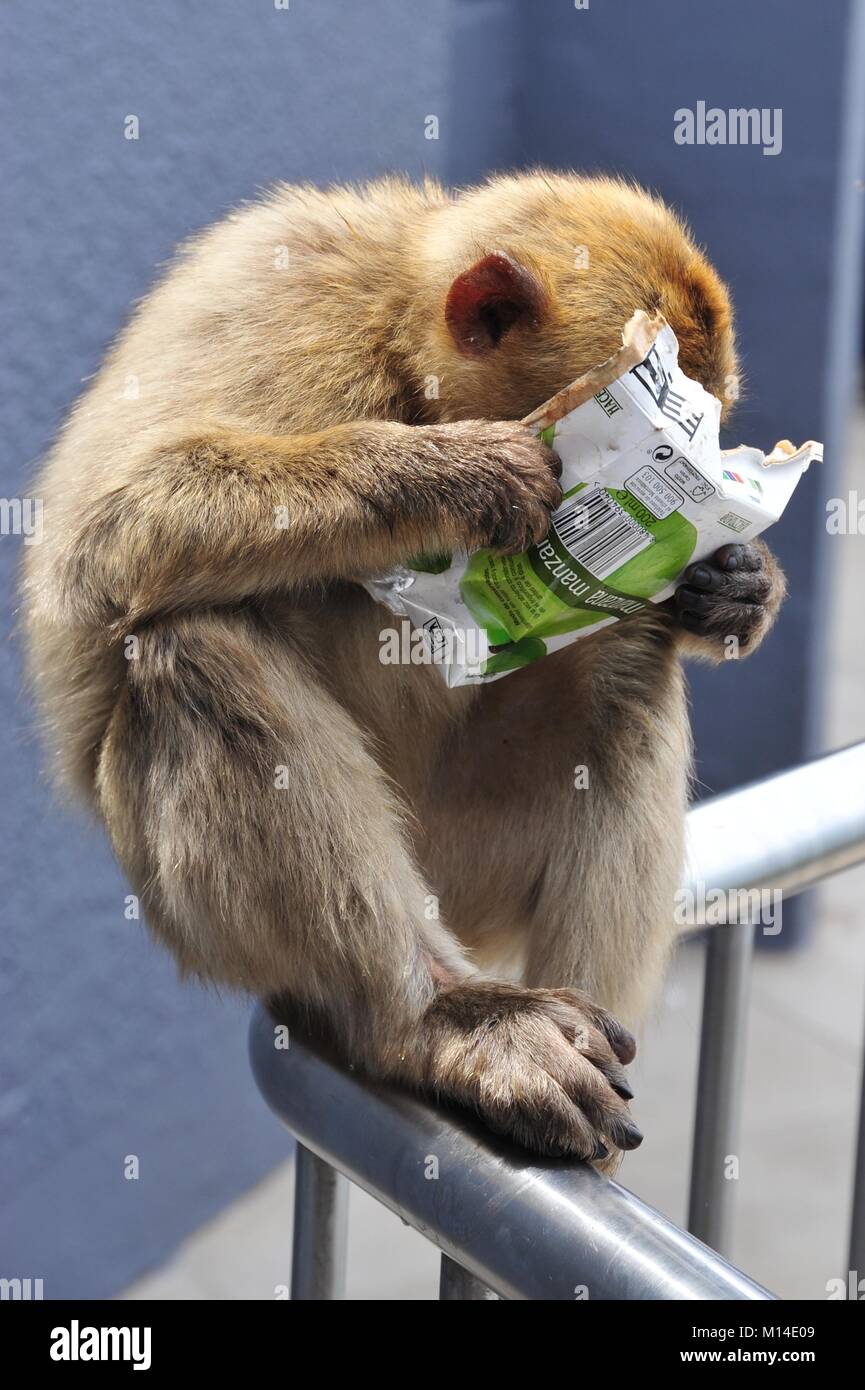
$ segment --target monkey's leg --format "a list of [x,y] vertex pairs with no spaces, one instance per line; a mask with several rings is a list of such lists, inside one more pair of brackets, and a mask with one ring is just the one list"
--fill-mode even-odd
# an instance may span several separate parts
[[664,619],[653,613],[600,635],[582,720],[574,709],[574,739],[564,738],[558,761],[571,754],[561,771],[549,809],[551,830],[545,868],[535,900],[526,977],[532,985],[557,980],[580,983],[600,1002],[635,1024],[656,992],[674,938],[674,897],[684,865],[684,835],[691,761],[691,742],[684,681],[675,637]]
[[[460,936],[476,902],[482,902],[493,939],[498,919],[506,925],[508,939],[523,936],[524,979],[530,986],[577,986],[632,1025],[657,984],[673,934],[673,897],[681,872],[690,747],[683,678],[676,652],[677,630],[667,615],[650,612],[576,644],[483,689],[468,721],[447,751],[429,818],[429,856],[422,856],[432,878],[457,885],[444,896],[452,926]],[[471,877],[464,873],[462,844],[472,845]]]
[[318,685],[302,657],[253,613],[213,611],[151,624],[139,635],[139,656],[128,663],[127,689],[110,722],[98,763],[97,796],[116,849],[139,892],[149,924],[173,951],[183,971],[267,997],[283,991],[301,1003],[325,1007],[336,1030],[358,1055],[382,1057],[433,998],[436,978],[450,980],[469,973],[457,943],[425,911],[429,893],[405,853],[397,809],[355,723]]
[[281,993],[322,1020],[350,1058],[370,1070],[476,1108],[488,1123],[542,1152],[593,1156],[601,1133],[623,1148],[640,1140],[621,1097],[629,1092],[615,1051],[626,1056],[631,1040],[600,1010],[570,991],[532,991],[473,979],[458,946],[440,922],[428,920],[429,891],[406,853],[398,810],[355,724],[317,685],[302,658],[250,613],[211,613],[152,625],[141,634],[140,651],[100,752],[98,798],[120,858],[137,889],[154,932],[170,945],[184,971],[270,997]]

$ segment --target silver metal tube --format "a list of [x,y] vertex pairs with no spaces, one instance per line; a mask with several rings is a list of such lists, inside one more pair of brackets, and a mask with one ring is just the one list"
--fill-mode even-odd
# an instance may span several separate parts
[[850,1233],[848,1271],[856,1271],[859,1279],[865,1278],[865,1042],[863,1042],[863,1052],[861,1061],[862,1077],[857,1140]]
[[378,1085],[346,1069],[295,1036],[288,1051],[273,1049],[273,1018],[260,1006],[252,1018],[250,1045],[253,1072],[266,1102],[303,1143],[423,1234],[463,1268],[505,1299],[568,1301],[577,1299],[762,1300],[773,1296],[637,1198],[582,1164],[535,1160],[488,1133],[482,1126],[394,1088]]
[[[782,929],[783,897],[798,893],[826,876],[865,860],[865,742],[818,759],[702,803],[689,812],[686,870],[680,897],[686,927],[713,925],[707,952],[689,1206],[688,1229],[720,1253],[729,1253],[737,1185],[727,1168],[738,1159],[739,1135],[751,963],[755,930],[775,934]],[[854,1206],[853,1228],[865,1228],[865,1198]]]
[[485,1284],[470,1274],[461,1266],[449,1258],[446,1254],[442,1254],[441,1260],[439,1301],[498,1301],[497,1295]]
[[[347,1238],[348,1200],[348,1183],[343,1175],[302,1144],[298,1143],[295,1164],[295,1189],[291,1297],[292,1301],[340,1300],[344,1298]],[[276,1055],[272,1045],[272,1022],[269,1040],[270,1051]]]
[[742,1085],[746,1055],[747,1015],[755,928],[747,924],[718,926],[708,939],[691,1175],[688,1230],[716,1251],[729,1255],[736,1185],[738,1157]]
[[727,892],[767,888],[792,896],[828,876],[865,861],[865,741],[701,803],[688,812],[688,846],[682,887],[693,908],[685,929],[704,924],[707,894],[711,889]]

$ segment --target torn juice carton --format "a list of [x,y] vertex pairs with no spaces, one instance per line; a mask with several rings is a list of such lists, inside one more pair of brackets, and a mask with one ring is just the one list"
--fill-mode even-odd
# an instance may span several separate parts
[[[768,456],[751,447],[719,450],[720,402],[678,368],[676,336],[661,315],[637,311],[624,328],[622,349],[533,412],[524,422],[557,450],[562,462],[563,502],[553,515],[548,536],[523,554],[506,557],[489,550],[419,558],[406,567],[366,585],[371,595],[418,629],[421,654],[409,658],[437,663],[449,687],[493,680],[671,596],[686,567],[710,555],[726,542],[751,540],[779,518],[811,459],[822,459],[822,446],[811,441],[798,448],[783,440]],[[381,661],[398,660],[382,646]]]

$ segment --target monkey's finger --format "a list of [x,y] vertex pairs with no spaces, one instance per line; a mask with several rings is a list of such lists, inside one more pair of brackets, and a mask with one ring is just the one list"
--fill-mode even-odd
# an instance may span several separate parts
[[604,1059],[598,1059],[585,1052],[584,1054],[605,1078],[617,1095],[624,1101],[631,1101],[634,1097],[634,1093],[626,1074],[621,1064],[615,1061],[608,1061]]
[[599,1028],[590,1025],[577,1027],[573,1040],[576,1047],[602,1074],[622,1099],[631,1100],[634,1094],[623,1066],[616,1056],[605,1034]]
[[555,450],[550,448],[547,455],[549,464],[554,477],[558,480],[562,477],[563,466],[561,458]]
[[761,548],[752,544],[730,543],[720,547],[711,558],[711,563],[723,571],[730,573],[738,571],[753,572],[763,568],[764,563],[763,554]]
[[728,577],[723,592],[726,598],[745,603],[762,604],[770,597],[772,590],[772,578],[762,567],[757,570],[746,570],[738,571]]
[[715,570],[709,588],[688,583],[679,586],[674,594],[678,609],[702,615],[713,612],[721,600],[758,604],[764,603],[770,596],[772,589],[772,579],[769,573],[761,567],[757,570],[745,570],[728,573]]
[[567,1075],[562,1083],[570,1096],[585,1113],[592,1125],[618,1148],[625,1150],[635,1149],[642,1143],[643,1135],[631,1117],[625,1102],[613,1089],[597,1067],[579,1052],[574,1050],[567,1068]]
[[522,1104],[512,1102],[503,1108],[499,1125],[493,1119],[493,1126],[511,1134],[527,1146],[548,1155],[571,1156],[587,1161],[605,1156],[599,1153],[600,1138],[585,1112],[555,1077],[544,1074],[543,1081],[536,1094],[530,1091],[522,1100]]
[[631,1151],[639,1147],[644,1139],[643,1133],[632,1119],[623,1120],[617,1116],[612,1122],[609,1118],[603,1122],[602,1133],[607,1138],[618,1148],[624,1151]]
[[633,1099],[634,1093],[622,1064],[617,1060],[606,1038],[597,1030],[591,1029],[585,1045],[579,1048],[582,1053],[602,1074],[616,1093],[624,1100],[629,1101]]
[[717,608],[717,600],[714,593],[704,593],[690,586],[682,585],[677,589],[675,594],[676,602],[680,610],[700,615],[705,615]]
[[717,592],[723,582],[723,575],[720,569],[706,562],[701,562],[689,567],[682,576],[684,583],[676,591],[677,595],[686,585],[692,588],[707,592]]
[[706,618],[702,616],[684,609],[680,614],[680,623],[686,630],[692,632],[697,635],[707,635],[709,630]]
[[592,1023],[606,1038],[619,1061],[626,1065],[633,1061],[637,1051],[637,1043],[632,1033],[611,1014],[600,1006],[589,1000],[584,1006]]

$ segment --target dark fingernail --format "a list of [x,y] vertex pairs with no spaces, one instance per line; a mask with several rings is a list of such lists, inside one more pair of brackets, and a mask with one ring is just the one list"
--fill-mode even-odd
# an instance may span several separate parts
[[628,1151],[637,1148],[642,1142],[644,1136],[635,1123],[630,1118],[623,1116],[610,1123],[609,1134],[611,1139],[623,1150]]
[[603,1142],[598,1141],[596,1148],[592,1156],[592,1161],[597,1161],[609,1157],[609,1150]]
[[617,1079],[615,1082],[611,1083],[614,1090],[624,1100],[629,1101],[634,1098],[634,1093],[627,1081],[623,1079]]
[[712,582],[712,575],[710,570],[704,565],[698,565],[693,568],[688,577],[690,582],[699,586],[708,588]]
[[622,1062],[626,1064],[632,1061],[636,1055],[637,1049],[636,1039],[631,1032],[619,1024],[610,1039],[610,1040],[616,1054]]
[[738,555],[734,553],[727,555],[722,563],[723,568],[728,571],[732,571],[738,569]]
[[633,1121],[627,1121],[622,1125],[623,1133],[627,1140],[625,1147],[629,1149],[634,1149],[640,1146],[644,1138],[643,1134]]

